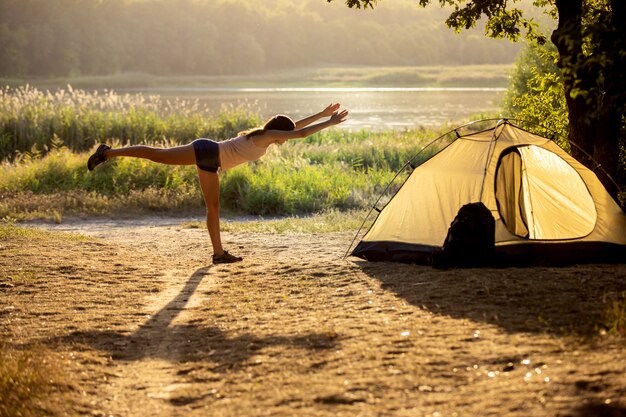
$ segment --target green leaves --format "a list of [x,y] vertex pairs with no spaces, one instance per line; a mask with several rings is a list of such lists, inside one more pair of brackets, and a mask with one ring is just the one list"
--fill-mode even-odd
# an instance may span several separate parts
[[[508,91],[505,105],[507,113],[515,117],[544,127],[545,129],[538,128],[537,133],[543,134],[549,137],[556,132],[561,137],[567,137],[568,125],[567,110],[561,73],[555,64],[556,54],[554,47],[548,48],[531,42],[526,47],[516,62],[516,66],[511,78],[511,84]],[[561,142],[562,146],[567,145]]]
[[[445,22],[447,26],[458,32],[475,27],[478,21],[485,16],[486,20],[485,31],[486,35],[493,38],[507,38],[513,41],[518,41],[522,34],[522,28],[528,33],[532,33],[532,25],[523,15],[522,10],[509,5],[517,0],[510,1],[504,0],[474,0],[470,1],[454,0],[439,0],[439,6],[454,6],[453,10]],[[376,4],[376,0],[345,0],[349,8],[373,8]],[[426,7],[431,4],[431,0],[418,0],[419,6]],[[537,7],[545,7],[549,2],[548,0],[536,1]]]
[[[373,9],[374,5],[376,4],[377,0],[346,0],[346,5],[350,8],[358,8],[356,9],[364,8],[368,8]],[[327,0],[329,3],[333,1],[331,0]]]

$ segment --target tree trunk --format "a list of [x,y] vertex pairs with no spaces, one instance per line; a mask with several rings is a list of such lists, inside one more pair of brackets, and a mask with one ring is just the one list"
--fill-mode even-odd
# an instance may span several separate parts
[[559,59],[557,64],[562,71],[565,95],[569,119],[569,140],[581,148],[572,147],[573,155],[587,165],[589,161],[585,154],[593,155],[593,142],[592,125],[588,119],[589,108],[587,99],[582,95],[571,95],[575,88],[584,88],[581,84],[584,80],[578,79],[577,71],[583,58],[582,43],[582,0],[556,0],[556,5],[559,17],[558,26],[551,38],[559,53]]
[[615,183],[619,159],[619,144],[620,132],[624,110],[624,77],[622,73],[624,58],[620,54],[624,47],[626,8],[623,0],[613,0],[611,20],[592,55],[585,56],[582,49],[583,39],[583,0],[555,0],[559,16],[558,28],[552,33],[552,40],[559,52],[559,66],[562,70],[569,120],[569,141],[581,148],[572,147],[573,156],[595,172],[610,194],[617,199],[618,189]]
[[[593,157],[603,167],[603,171],[598,172],[599,177],[612,195],[616,196],[619,191],[613,181],[617,179],[620,151],[619,144],[624,111],[625,87],[623,72],[626,30],[624,24],[626,16],[626,8],[624,0],[611,0],[611,15],[604,33],[600,38],[599,45],[596,55],[603,57],[599,62],[602,66],[603,82],[598,103],[597,138],[594,144]],[[611,178],[603,178],[607,173]]]

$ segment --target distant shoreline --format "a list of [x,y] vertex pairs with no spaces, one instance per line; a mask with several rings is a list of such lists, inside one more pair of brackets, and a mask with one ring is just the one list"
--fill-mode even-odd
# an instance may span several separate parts
[[143,87],[120,89],[121,92],[153,92],[158,93],[181,92],[250,92],[254,93],[259,92],[456,92],[469,92],[486,91],[501,92],[506,91],[506,88],[500,87]]
[[458,88],[462,89],[473,88],[479,89],[483,88],[506,89],[513,64],[505,65],[434,66],[426,67],[335,67],[309,68],[253,75],[161,76],[135,72],[96,76],[85,76],[54,78],[0,78],[0,85],[6,87],[19,87],[27,84],[37,88],[46,89],[64,88],[70,85],[76,88],[125,90],[134,89],[146,90],[167,89],[266,88],[292,88],[296,89],[325,88],[333,89],[350,88],[388,89],[393,88],[446,89]]

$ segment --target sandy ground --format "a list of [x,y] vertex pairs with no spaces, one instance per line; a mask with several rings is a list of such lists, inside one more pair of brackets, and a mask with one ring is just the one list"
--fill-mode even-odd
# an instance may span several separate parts
[[[240,264],[213,266],[209,264],[208,239],[204,230],[180,228],[181,220],[151,218],[129,221],[85,220],[37,226],[83,233],[95,239],[57,243],[17,240],[0,241],[0,337],[15,347],[42,345],[53,351],[72,380],[68,415],[123,416],[626,416],[626,346],[623,338],[603,334],[601,317],[611,300],[626,292],[626,265],[590,265],[560,268],[434,270],[430,267],[340,259],[352,238],[352,233],[303,235],[225,234],[225,246],[246,259]],[[17,274],[33,278],[10,284],[6,277]]]

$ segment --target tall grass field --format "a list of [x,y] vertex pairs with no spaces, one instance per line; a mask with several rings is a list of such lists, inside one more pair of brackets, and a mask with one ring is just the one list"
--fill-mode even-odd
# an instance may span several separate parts
[[[158,96],[120,95],[110,91],[103,93],[66,88],[52,92],[21,86],[16,89],[3,88],[0,95],[0,195],[0,216],[19,219],[41,217],[60,220],[64,214],[133,214],[137,212],[155,212],[170,213],[202,209],[203,205],[195,167],[162,165],[134,158],[121,158],[106,163],[90,173],[86,168],[86,160],[96,145],[102,141],[117,146],[140,143],[158,146],[173,146],[202,136],[220,140],[235,136],[238,132],[261,122],[258,115],[245,108],[225,108],[217,114],[209,114],[194,101],[164,101]],[[319,212],[326,210],[351,210],[369,207],[398,170],[422,148],[437,133],[423,130],[400,132],[349,132],[332,128],[301,141],[292,141],[282,146],[272,146],[262,160],[240,166],[221,175],[221,204],[224,210],[239,214],[276,215]]]
[[237,108],[224,107],[219,114],[207,117],[206,111],[196,101],[162,99],[159,95],[121,94],[106,90],[104,92],[76,90],[69,86],[64,89],[42,91],[27,85],[16,88],[5,87],[0,90],[0,160],[13,160],[23,154],[40,154],[60,145],[76,152],[85,152],[99,142],[113,140],[122,145],[142,143],[177,143],[198,137],[211,137],[219,140],[231,137],[238,132],[260,122],[257,116],[243,107]]

